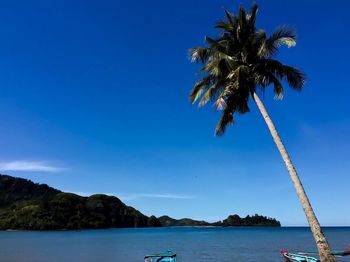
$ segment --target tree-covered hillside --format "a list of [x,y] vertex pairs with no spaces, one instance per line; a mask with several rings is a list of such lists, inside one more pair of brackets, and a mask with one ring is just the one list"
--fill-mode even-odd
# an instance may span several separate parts
[[211,224],[205,221],[199,221],[187,218],[177,219],[172,218],[168,216],[164,215],[165,216],[158,217],[159,221],[161,222],[162,226],[210,226]]
[[154,217],[147,217],[135,209],[126,205],[116,197],[99,194],[88,197],[84,197],[70,193],[65,193],[42,184],[36,184],[28,180],[4,175],[0,175],[0,229],[4,230],[9,229],[43,230],[58,229],[89,229],[108,228],[161,226],[160,222]]
[[273,218],[268,218],[270,217],[263,216],[256,214],[252,216],[249,215],[243,218],[242,218],[236,214],[235,215],[231,215],[226,218],[225,220],[213,223],[213,225],[220,226],[272,226],[277,227],[281,226],[280,222]]
[[85,197],[70,193],[65,193],[44,184],[36,184],[29,180],[9,176],[0,174],[0,230],[14,229],[23,230],[46,230],[69,229],[98,229],[107,228],[140,227],[181,226],[280,226],[280,222],[275,219],[259,215],[249,216],[242,218],[237,215],[231,215],[225,220],[212,223],[194,220],[189,218],[175,219],[168,216],[164,216],[157,218],[154,216],[148,217],[131,207],[126,205],[116,197],[100,194]]
[[281,226],[279,221],[273,218],[267,217],[256,214],[252,216],[247,216],[243,218],[237,215],[231,215],[226,219],[222,221],[211,223],[204,221],[199,221],[187,218],[179,219],[175,219],[168,216],[162,216],[158,218],[162,225],[163,226],[224,226],[222,227],[231,226],[272,226],[277,227]]

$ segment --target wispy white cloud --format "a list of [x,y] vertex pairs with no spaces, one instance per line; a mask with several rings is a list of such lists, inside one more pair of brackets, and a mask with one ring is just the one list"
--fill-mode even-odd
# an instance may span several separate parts
[[19,160],[15,160],[17,161],[0,162],[0,171],[17,171],[38,172],[51,172],[49,173],[58,172],[64,170],[64,168],[55,166],[48,163],[44,161],[37,161]]
[[[146,198],[154,198],[173,199],[193,199],[194,197],[195,196],[179,194],[167,193],[128,193],[130,194],[122,193],[103,193],[107,195],[112,195],[117,197],[124,201],[131,200]],[[79,192],[73,192],[79,195],[85,196],[89,196],[97,193]]]

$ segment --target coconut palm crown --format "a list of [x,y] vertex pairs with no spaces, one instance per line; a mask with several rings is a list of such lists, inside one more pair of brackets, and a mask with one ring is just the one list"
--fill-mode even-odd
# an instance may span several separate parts
[[220,30],[220,36],[215,39],[208,37],[205,38],[208,47],[198,47],[190,49],[191,62],[199,62],[205,65],[199,72],[206,74],[201,79],[197,81],[190,95],[190,101],[194,103],[199,100],[199,107],[203,106],[209,101],[213,101],[217,110],[222,110],[222,114],[215,131],[215,135],[222,135],[228,125],[233,125],[234,121],[234,115],[236,112],[243,114],[249,111],[248,100],[256,91],[257,87],[264,89],[271,85],[273,89],[276,99],[282,99],[284,94],[283,90],[282,81],[285,80],[291,88],[298,90],[303,88],[305,81],[305,76],[298,68],[282,64],[274,58],[278,51],[280,46],[285,45],[292,48],[296,43],[296,35],[291,28],[284,26],[279,28],[268,37],[264,30],[257,30],[255,24],[258,8],[257,4],[254,3],[249,14],[243,7],[240,8],[237,16],[225,10],[226,19],[217,23],[215,27]]

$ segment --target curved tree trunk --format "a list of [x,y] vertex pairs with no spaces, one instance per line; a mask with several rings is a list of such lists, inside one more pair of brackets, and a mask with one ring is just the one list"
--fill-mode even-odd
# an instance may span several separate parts
[[289,156],[280,138],[275,127],[264,106],[262,102],[256,93],[254,93],[253,97],[264,119],[275,142],[289,173],[291,179],[293,183],[309,224],[315,240],[319,253],[321,262],[334,262],[336,261],[335,257],[331,254],[331,250],[329,245],[323,233],[319,223],[312,208],[308,198],[305,192],[302,184],[295,169]]

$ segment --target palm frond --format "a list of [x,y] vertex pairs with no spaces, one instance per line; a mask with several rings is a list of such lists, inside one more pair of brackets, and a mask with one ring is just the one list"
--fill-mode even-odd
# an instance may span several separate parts
[[215,103],[215,106],[216,110],[224,110],[227,106],[226,101],[220,96]]
[[250,109],[248,105],[248,100],[247,100],[242,97],[240,100],[241,100],[241,101],[237,103],[237,112],[241,114],[246,114],[244,113],[250,112]]
[[231,13],[227,10],[225,10],[225,15],[228,22],[234,27],[234,25],[235,25],[237,21],[237,17],[233,14]]
[[211,55],[212,54],[212,50],[208,48],[204,47],[197,47],[195,48],[191,48],[189,51],[189,55],[191,62],[196,62],[196,63],[200,62],[201,63],[205,63]]
[[273,81],[274,85],[274,90],[275,96],[273,97],[277,100],[282,100],[284,95],[284,92],[283,87],[279,80],[277,79],[276,79]]
[[229,96],[226,99],[220,98],[224,100],[219,102],[224,105],[223,107],[223,111],[220,119],[216,127],[215,131],[215,135],[219,136],[223,135],[225,131],[227,126],[232,126],[234,123],[234,114],[236,111],[239,113],[243,114],[250,111],[248,104],[249,94],[249,90],[247,89],[241,89],[235,92],[234,92]]
[[290,86],[292,88],[300,91],[303,87],[306,81],[306,77],[304,73],[301,72],[298,68],[289,66],[283,66],[284,68],[284,74],[285,78]]
[[274,75],[280,79],[281,79],[285,76],[284,71],[284,65],[278,61],[274,59],[260,59],[256,64],[254,69],[259,72],[268,72]]
[[215,99],[217,96],[217,94],[222,87],[221,86],[219,81],[208,88],[206,92],[204,94],[199,102],[198,107],[202,107],[203,106],[208,102]]
[[216,40],[210,37],[206,36],[205,39],[205,41],[209,44],[210,48],[211,48],[218,51],[225,53],[226,49],[225,41],[226,42],[228,41],[224,39],[222,39]]
[[306,76],[297,68],[289,66],[284,65],[277,60],[269,59],[261,59],[260,63],[255,66],[254,70],[256,82],[263,88],[271,84],[274,84],[274,88],[277,98],[282,98],[283,92],[277,90],[281,90],[280,86],[279,79],[285,79],[288,83],[290,87],[297,90],[301,90],[304,85],[306,80]]
[[258,5],[255,3],[254,2],[251,8],[251,14],[250,12],[248,23],[251,29],[255,29],[256,15],[257,17],[258,9]]
[[288,47],[292,47],[296,45],[296,35],[293,29],[286,26],[284,26],[275,30],[275,32],[266,40],[265,47],[262,51],[261,54],[263,56],[271,56],[275,55],[278,51],[278,49],[281,45],[285,45]]
[[247,17],[248,19],[247,14],[245,9],[242,5],[239,9],[238,21],[240,28],[241,31],[246,28],[247,22]]
[[190,94],[189,99],[191,103],[195,103],[201,96],[206,89],[210,86],[213,80],[213,77],[210,75],[208,75],[197,81]]
[[220,61],[222,60],[217,59],[212,61],[211,61],[208,63],[198,71],[201,72],[208,72],[212,75],[216,77],[220,77],[222,75],[222,71],[220,69]]
[[234,27],[229,23],[227,23],[223,21],[220,21],[216,23],[214,27],[220,29],[224,30],[225,31],[229,32],[234,30]]
[[226,128],[228,125],[231,126],[234,124],[234,120],[233,116],[234,112],[226,107],[223,111],[223,112],[219,121],[216,127],[215,131],[215,135],[218,136],[222,136],[225,132]]
[[236,30],[237,26],[237,17],[233,14],[226,10],[225,11],[226,21],[220,21],[215,24],[215,28],[217,28],[222,29],[225,33],[225,31],[231,33],[232,33]]

